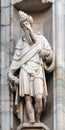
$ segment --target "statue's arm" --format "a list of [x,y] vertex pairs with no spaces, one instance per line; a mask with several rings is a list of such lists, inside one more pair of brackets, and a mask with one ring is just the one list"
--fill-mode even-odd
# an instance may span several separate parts
[[49,43],[45,37],[43,37],[42,49],[41,50],[41,55],[44,61],[45,70],[48,72],[51,72],[55,67],[55,56],[54,52]]
[[[46,38],[45,37],[41,35],[41,37],[40,37],[42,42],[41,43],[41,48],[37,50],[37,51],[41,57],[42,57],[45,62],[45,59],[48,63],[49,62],[52,60],[53,56],[52,54],[54,54],[52,52],[54,51],[52,50],[50,45]],[[50,61],[49,60],[50,58]]]
[[8,76],[10,82],[13,83],[17,81],[18,81],[18,79],[16,75],[15,74],[15,73],[18,69],[19,61],[18,63],[19,59],[20,54],[21,56],[21,51],[20,51],[22,44],[22,39],[18,39],[20,40],[16,43],[16,46],[13,58],[12,62],[9,69]]
[[45,57],[46,62],[49,63],[53,60],[54,51],[52,49],[48,41],[44,36],[42,39],[43,40],[41,52],[42,57]]

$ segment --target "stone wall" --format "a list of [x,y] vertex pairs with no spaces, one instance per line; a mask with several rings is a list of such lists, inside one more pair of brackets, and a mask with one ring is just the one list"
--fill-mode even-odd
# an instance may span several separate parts
[[63,130],[65,129],[64,121],[65,119],[65,110],[64,112],[65,106],[65,102],[64,104],[65,96],[65,41],[64,36],[65,38],[64,34],[65,36],[64,29],[65,25],[64,20],[64,15],[65,1],[63,0],[56,0],[56,1],[53,5],[53,32],[54,30],[53,37],[54,47],[56,58],[56,66],[54,74],[54,83],[53,87],[54,85],[53,90],[53,101],[54,105],[53,103],[54,108],[53,106],[54,118],[54,129],[57,130],[55,129],[60,130],[58,129]]
[[1,99],[0,97],[1,104],[0,102],[1,110],[1,130],[7,129],[8,130],[10,129],[10,100],[9,91],[9,87],[7,75],[9,66],[9,55],[10,45],[9,47],[10,43],[10,2],[9,0],[7,1],[3,0],[2,2],[1,0],[1,82],[0,95]]
[[[0,95],[1,95],[1,46],[0,46]],[[0,106],[0,128],[1,128],[1,106]],[[0,18],[1,18],[1,2],[0,2]],[[1,39],[1,28],[0,28],[0,39]],[[1,103],[1,96],[0,96],[0,103]],[[1,19],[0,19],[0,25],[1,25]],[[1,44],[0,45],[1,45]]]

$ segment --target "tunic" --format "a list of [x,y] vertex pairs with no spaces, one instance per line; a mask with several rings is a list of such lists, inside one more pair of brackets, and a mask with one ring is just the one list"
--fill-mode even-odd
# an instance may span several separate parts
[[12,75],[9,76],[9,78],[13,80],[13,77],[11,76],[14,76],[15,71],[20,68],[19,79],[20,79],[19,82],[20,80],[19,85],[19,96],[23,97],[23,96],[27,95],[34,96],[39,93],[40,93],[44,96],[45,95],[47,96],[48,95],[46,81],[45,76],[44,61],[43,63],[42,58],[37,51],[37,50],[41,49],[40,50],[44,49],[51,50],[51,48],[47,40],[41,35],[36,35],[36,43],[32,45],[30,45],[26,42],[28,41],[23,41],[20,39],[16,46],[16,47],[13,59],[10,67],[10,71],[8,72],[13,72]]

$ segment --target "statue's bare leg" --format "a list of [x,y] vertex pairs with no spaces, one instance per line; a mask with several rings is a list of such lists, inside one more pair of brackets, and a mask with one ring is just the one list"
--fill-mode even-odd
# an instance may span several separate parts
[[32,100],[30,96],[25,96],[26,108],[27,113],[28,115],[29,121],[30,123],[34,123],[35,121],[34,108],[33,110]]
[[40,122],[40,117],[42,109],[42,94],[37,94],[35,97],[35,103],[36,101],[35,105],[36,117],[36,122]]
[[23,122],[23,118],[24,120],[23,112],[24,114],[23,109],[24,109],[22,101],[21,101],[19,106],[20,110],[19,109],[20,115],[20,120],[22,124]]

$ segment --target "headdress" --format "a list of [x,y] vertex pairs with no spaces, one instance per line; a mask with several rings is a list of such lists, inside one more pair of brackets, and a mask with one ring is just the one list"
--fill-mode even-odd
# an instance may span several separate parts
[[30,22],[32,25],[33,21],[33,18],[29,15],[28,14],[23,12],[24,11],[19,11],[18,15],[19,13],[20,24],[21,24],[26,21]]

